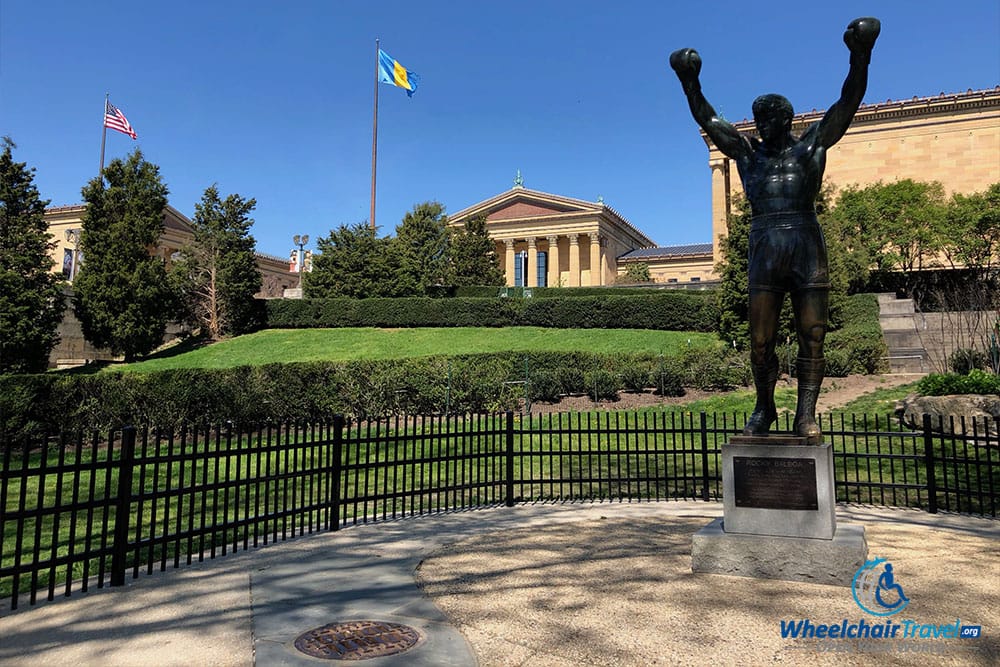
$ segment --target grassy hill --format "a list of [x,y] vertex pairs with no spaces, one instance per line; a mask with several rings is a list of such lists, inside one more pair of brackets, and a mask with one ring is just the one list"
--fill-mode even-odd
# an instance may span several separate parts
[[180,368],[223,368],[284,362],[368,359],[392,359],[438,355],[455,355],[512,351],[585,351],[599,353],[646,353],[672,355],[688,347],[703,348],[721,344],[714,335],[707,333],[642,330],[556,329],[532,327],[509,327],[505,328],[424,328],[390,329],[358,328],[279,330],[267,330],[186,351],[169,350],[148,360],[113,369],[134,372],[147,372]]

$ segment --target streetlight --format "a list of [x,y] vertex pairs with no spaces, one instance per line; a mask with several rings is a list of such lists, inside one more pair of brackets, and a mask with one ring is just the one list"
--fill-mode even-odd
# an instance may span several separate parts
[[293,243],[299,247],[299,251],[296,262],[297,266],[296,267],[299,274],[299,289],[302,289],[302,274],[304,267],[304,246],[308,244],[309,240],[309,235],[295,235],[293,238]]

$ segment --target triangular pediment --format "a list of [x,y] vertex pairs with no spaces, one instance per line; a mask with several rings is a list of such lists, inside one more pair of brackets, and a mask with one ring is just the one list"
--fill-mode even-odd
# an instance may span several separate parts
[[518,219],[542,218],[560,214],[589,212],[598,213],[603,209],[601,204],[584,201],[521,188],[516,188],[467,208],[450,217],[452,222],[460,222],[477,215],[485,215],[489,222]]

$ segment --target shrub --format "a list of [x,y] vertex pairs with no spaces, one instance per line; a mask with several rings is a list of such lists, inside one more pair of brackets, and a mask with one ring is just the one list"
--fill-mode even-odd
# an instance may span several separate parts
[[528,395],[531,401],[537,401],[556,402],[560,399],[562,392],[562,387],[559,378],[555,372],[547,370],[542,370],[534,373],[531,377],[529,383]]
[[825,351],[824,355],[826,364],[825,369],[825,377],[845,377],[851,374],[854,364],[847,351],[842,349],[831,349]]
[[620,386],[619,380],[616,374],[604,369],[598,368],[585,373],[585,379],[589,395],[596,401],[603,400],[617,400]]
[[974,369],[987,370],[989,361],[987,356],[984,352],[971,348],[962,348],[954,351],[949,358],[949,368],[954,372],[963,375],[967,375]]
[[[842,362],[845,354],[850,363],[850,373],[873,374],[886,370],[886,362],[887,350],[879,320],[879,309],[877,299],[873,294],[855,294],[843,301],[842,315],[844,324],[840,329],[830,332],[826,339],[825,355],[828,359],[831,352],[836,359],[835,364]],[[842,366],[834,366],[835,370],[842,371]],[[829,364],[827,374],[832,375]],[[842,356],[837,356],[837,351],[843,352]]]
[[678,364],[671,363],[669,364],[662,364],[654,373],[655,393],[662,396],[682,396],[685,394],[684,385],[684,375],[683,371]]
[[706,391],[727,391],[738,387],[747,385],[752,377],[747,354],[729,351],[721,352],[717,350],[689,350],[682,356],[684,384]]
[[635,364],[629,364],[624,366],[620,374],[622,386],[626,391],[635,392],[643,392],[648,387],[653,385],[650,370],[643,365]]
[[933,396],[961,394],[1000,394],[1000,376],[988,373],[979,369],[974,369],[965,375],[955,373],[941,374],[930,374],[921,379],[918,383],[918,390],[922,395]]
[[584,373],[579,367],[573,366],[565,366],[557,369],[556,374],[561,387],[564,394],[582,394],[587,392],[587,383]]

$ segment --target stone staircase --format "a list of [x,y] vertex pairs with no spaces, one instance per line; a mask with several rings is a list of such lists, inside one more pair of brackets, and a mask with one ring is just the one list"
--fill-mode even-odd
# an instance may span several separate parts
[[914,303],[912,299],[897,299],[894,293],[877,294],[880,311],[880,323],[887,346],[890,373],[925,373],[932,371],[928,353],[923,344],[916,322]]

